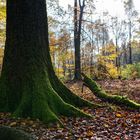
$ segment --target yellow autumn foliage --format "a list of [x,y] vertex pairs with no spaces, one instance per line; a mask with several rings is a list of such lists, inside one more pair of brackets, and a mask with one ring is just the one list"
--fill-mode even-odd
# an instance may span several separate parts
[[[105,55],[102,55],[102,52],[99,56],[98,54],[98,63],[100,66],[101,64],[103,68],[104,66],[104,75],[107,79],[109,77],[113,78],[117,78],[119,74],[117,67],[116,68],[115,63],[117,56],[119,55],[119,51],[117,54],[115,50],[117,48],[112,44],[108,44],[108,45],[103,48],[102,48],[101,52],[105,51]],[[100,71],[99,72],[100,74]],[[102,74],[102,71],[101,72]]]
[[5,21],[6,19],[6,7],[5,6],[1,6],[0,4],[0,21]]
[[3,60],[4,50],[3,48],[0,48],[0,68],[1,70]]

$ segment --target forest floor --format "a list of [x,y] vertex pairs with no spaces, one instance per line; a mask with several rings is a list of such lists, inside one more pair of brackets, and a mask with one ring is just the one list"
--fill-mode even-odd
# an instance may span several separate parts
[[[140,140],[140,112],[126,109],[127,108],[120,108],[120,107],[108,104],[104,104],[106,105],[106,107],[94,109],[84,108],[83,110],[93,115],[93,119],[81,118],[72,118],[61,117],[62,122],[63,122],[65,127],[60,129],[59,125],[55,126],[53,124],[51,128],[47,128],[47,126],[39,121],[40,120],[31,120],[30,118],[24,119],[14,119],[9,117],[10,113],[0,113],[0,125],[5,125],[18,128],[30,133],[35,136],[38,140],[94,140]],[[140,103],[140,80],[127,80],[123,81],[117,80],[108,80],[104,81],[98,81],[98,82],[105,91],[110,94],[118,94],[120,95],[129,97],[129,98],[134,100],[139,103]],[[83,93],[81,92],[82,86],[82,82],[80,81],[78,82],[70,82],[66,83],[67,86],[78,95],[86,99],[96,103],[101,103],[102,105],[102,102],[94,96],[92,92],[86,87],[84,87],[84,89]]]

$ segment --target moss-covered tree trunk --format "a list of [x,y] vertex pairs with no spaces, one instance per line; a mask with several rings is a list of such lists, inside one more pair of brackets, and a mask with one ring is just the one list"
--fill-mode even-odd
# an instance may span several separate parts
[[[48,33],[47,21],[46,8],[46,4],[45,0],[14,0],[16,1],[7,0],[7,18],[6,41],[4,59],[1,77],[0,80],[0,111],[8,111],[13,112],[13,115],[17,117],[25,117],[29,116],[33,118],[38,118],[43,121],[48,123],[54,121],[59,121],[58,115],[71,116],[90,116],[71,105],[79,106],[84,106],[88,105],[93,106],[89,101],[84,100],[70,92],[58,79],[55,75],[53,70],[49,52]],[[73,105],[67,104],[69,103]]]

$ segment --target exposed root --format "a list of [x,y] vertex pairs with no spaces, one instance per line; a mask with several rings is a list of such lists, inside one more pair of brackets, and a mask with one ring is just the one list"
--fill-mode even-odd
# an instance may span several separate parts
[[59,123],[62,127],[63,125],[59,118],[62,114],[62,116],[72,117],[85,117],[92,118],[92,116],[83,112],[77,108],[69,104],[64,102],[58,94],[50,87],[51,88],[48,88],[46,92],[42,93],[36,91],[36,94],[27,94],[29,93],[24,94],[24,95],[20,104],[16,110],[13,114],[14,117],[26,117],[37,118],[44,122],[45,123],[49,125],[51,123]]
[[51,83],[53,88],[62,99],[66,102],[74,106],[79,107],[86,107],[97,108],[102,106],[94,103],[91,103],[91,102],[84,99],[83,99],[75,94],[69,89],[58,79],[56,75],[52,75],[51,79],[50,77],[50,81]]
[[82,73],[82,75],[84,78],[83,80],[91,91],[92,91],[94,95],[102,100],[102,101],[115,104],[121,106],[125,106],[129,108],[136,109],[140,110],[140,104],[137,103],[125,97],[116,95],[109,95],[99,87],[97,83],[91,79],[86,76],[86,75]]

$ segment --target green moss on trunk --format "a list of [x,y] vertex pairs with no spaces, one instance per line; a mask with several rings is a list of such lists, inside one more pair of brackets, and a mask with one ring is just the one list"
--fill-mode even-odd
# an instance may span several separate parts
[[[32,77],[30,77],[30,80],[24,79],[24,83],[22,80],[23,85],[23,89],[21,94],[22,96],[20,103],[14,111],[9,108],[7,110],[13,112],[12,116],[17,117],[26,117],[37,118],[44,122],[48,124],[51,122],[55,123],[55,122],[63,123],[59,120],[59,116],[66,116],[71,117],[69,116],[78,117],[87,117],[91,118],[91,116],[85,113],[71,105],[63,101],[63,100],[53,89],[49,80],[47,72],[43,72],[43,71],[37,74],[35,71],[39,70],[37,68],[34,71],[35,73],[32,73]],[[10,103],[8,101],[8,106],[8,108]],[[7,106],[7,105],[0,106],[3,107]],[[6,94],[8,95],[8,91]],[[9,98],[5,99],[8,100],[8,99]],[[27,76],[28,77],[30,74]]]
[[83,80],[86,84],[96,97],[100,98],[102,101],[112,103],[120,106],[124,106],[135,109],[140,109],[140,104],[137,103],[122,96],[114,95],[109,95],[104,91],[100,88],[96,82],[89,78],[84,74],[81,75],[84,77],[84,80]]

